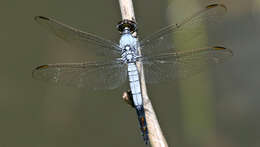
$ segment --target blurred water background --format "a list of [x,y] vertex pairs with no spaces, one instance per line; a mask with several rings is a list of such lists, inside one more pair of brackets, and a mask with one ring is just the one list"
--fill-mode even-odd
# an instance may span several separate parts
[[[117,41],[119,35],[115,27],[116,23],[121,20],[118,1],[110,1],[106,0],[94,1],[79,0],[75,1],[46,0],[42,1],[28,0],[24,1],[16,0],[2,0],[0,7],[0,46],[1,50],[0,59],[0,147],[51,147],[122,146],[126,147],[139,146],[144,146],[138,127],[135,111],[124,103],[121,98],[122,92],[128,90],[128,83],[115,90],[101,91],[93,91],[68,87],[57,86],[32,79],[30,70],[39,65],[49,63],[77,61],[85,61],[84,55],[91,55],[81,50],[72,48],[61,40],[54,37],[36,23],[32,18],[37,15],[50,16],[77,28],[97,34],[111,40]],[[233,50],[234,56],[226,62],[201,74],[195,76],[186,80],[176,81],[154,85],[148,85],[148,91],[157,114],[163,131],[170,146],[181,147],[260,147],[260,120],[259,116],[260,110],[260,82],[259,78],[260,72],[259,64],[260,44],[260,0],[220,0],[228,7],[228,13],[221,23],[210,29],[205,29],[207,40],[215,45],[222,45]],[[140,36],[146,36],[160,28],[178,20],[207,4],[208,0],[152,0],[142,1],[134,1],[136,17],[138,23]]]

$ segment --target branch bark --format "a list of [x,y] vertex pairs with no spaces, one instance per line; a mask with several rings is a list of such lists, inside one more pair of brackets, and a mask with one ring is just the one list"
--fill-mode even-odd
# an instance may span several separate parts
[[[141,62],[137,62],[137,66],[139,73],[140,78],[141,86],[142,93],[144,106],[147,124],[150,143],[152,147],[168,147],[168,145],[160,127],[159,123],[154,110],[151,102],[148,96],[147,92],[145,79],[143,70],[143,66]],[[132,0],[119,0],[120,7],[122,18],[122,20],[126,19],[131,20],[136,22],[133,5]],[[141,55],[141,51],[139,47],[139,52]]]

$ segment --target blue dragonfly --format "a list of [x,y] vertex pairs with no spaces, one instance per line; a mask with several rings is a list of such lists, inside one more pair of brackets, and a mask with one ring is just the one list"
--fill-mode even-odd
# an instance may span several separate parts
[[[126,20],[121,21],[117,26],[118,30],[120,31],[121,37],[118,44],[93,34],[76,29],[51,18],[36,15],[35,20],[50,32],[72,45],[84,47],[89,52],[95,53],[100,56],[98,61],[88,61],[80,63],[62,63],[41,65],[35,68],[32,73],[33,78],[68,86],[83,87],[89,89],[114,89],[120,86],[128,79],[130,86],[132,100],[138,116],[139,123],[143,138],[146,144],[149,144],[147,124],[144,111],[142,94],[140,84],[140,78],[136,63],[140,62],[143,66],[146,83],[154,83],[188,77],[200,72],[207,66],[211,66],[220,63],[233,56],[231,50],[221,46],[210,46],[199,48],[194,48],[187,50],[177,49],[173,41],[172,36],[185,34],[189,31],[189,35],[180,39],[187,42],[199,36],[202,32],[195,28],[208,22],[215,22],[219,21],[219,17],[223,15],[227,9],[223,4],[213,3],[196,12],[179,23],[167,26],[147,37],[139,41],[133,33],[138,29],[134,21]],[[98,48],[88,48],[87,44],[94,44]]]

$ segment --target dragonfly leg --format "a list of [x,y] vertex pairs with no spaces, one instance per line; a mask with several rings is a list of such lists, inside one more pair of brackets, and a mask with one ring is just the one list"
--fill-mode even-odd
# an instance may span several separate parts
[[135,107],[134,104],[133,100],[133,96],[131,90],[127,90],[129,91],[124,92],[122,98],[123,96],[123,100],[128,104],[133,107]]

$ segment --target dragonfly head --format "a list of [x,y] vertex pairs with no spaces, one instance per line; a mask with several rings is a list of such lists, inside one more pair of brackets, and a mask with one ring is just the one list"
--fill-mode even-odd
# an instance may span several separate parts
[[120,33],[122,34],[131,34],[130,29],[131,28],[125,27],[123,31],[123,32]]
[[121,21],[117,24],[117,28],[120,33],[123,34],[127,32],[127,33],[131,33],[131,34],[137,31],[137,27],[135,21],[130,20],[126,19],[125,19]]

